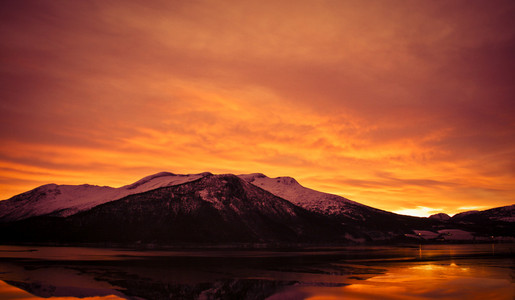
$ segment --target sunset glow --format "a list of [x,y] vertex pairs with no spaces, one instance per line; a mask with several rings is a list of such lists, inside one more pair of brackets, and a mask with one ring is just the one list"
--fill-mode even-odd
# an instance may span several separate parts
[[511,1],[387,1],[9,1],[2,1],[0,25],[0,199],[6,199],[43,184],[91,184],[120,186],[157,172],[166,171],[181,174],[206,172],[240,174],[261,172],[270,177],[291,176],[307,187],[335,194],[381,209],[420,216],[441,212],[452,214],[471,209],[486,209],[515,203],[515,3]]

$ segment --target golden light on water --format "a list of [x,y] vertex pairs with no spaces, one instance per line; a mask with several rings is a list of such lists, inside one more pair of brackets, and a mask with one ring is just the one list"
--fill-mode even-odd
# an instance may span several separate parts
[[356,280],[343,287],[333,288],[306,288],[307,293],[313,295],[305,299],[316,300],[349,299],[433,299],[509,299],[514,296],[512,283],[504,278],[498,278],[487,271],[477,267],[472,268],[461,266],[453,262],[449,264],[441,264],[436,262],[404,267],[390,267],[384,275],[374,276],[365,280]]

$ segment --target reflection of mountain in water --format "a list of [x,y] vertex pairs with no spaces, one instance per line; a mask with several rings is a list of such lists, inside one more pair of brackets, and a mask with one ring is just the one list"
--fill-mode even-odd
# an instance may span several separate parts
[[[45,298],[56,297],[76,297],[81,298],[90,297],[94,297],[114,295],[124,298],[123,294],[113,289],[90,288],[84,287],[63,286],[50,284],[46,282],[23,282],[19,281],[5,280],[4,282],[10,285],[17,287],[30,293],[36,296]],[[66,282],[61,284],[66,285]]]
[[[425,298],[431,295],[439,299],[467,299],[471,298],[492,299],[513,299],[515,285],[512,281],[513,271],[513,245],[499,244],[494,248],[489,245],[457,245],[450,248],[446,245],[413,247],[380,247],[337,249],[297,252],[261,252],[253,251],[231,252],[216,251],[192,253],[188,255],[149,251],[146,255],[141,252],[127,252],[122,261],[118,253],[107,260],[74,260],[73,256],[53,256],[47,260],[43,257],[33,259],[39,248],[31,252],[15,252],[16,257],[6,258],[7,249],[0,253],[0,280],[41,297],[106,297],[102,299],[241,299],[302,299],[323,295],[337,299],[353,295],[360,299],[397,298]],[[4,299],[6,295],[2,293],[2,282],[0,282],[0,298]],[[63,248],[72,251],[79,251],[75,248]],[[387,289],[394,284],[398,289]]]
[[251,279],[229,279],[208,283],[202,283],[194,285],[165,283],[150,281],[119,281],[128,287],[124,292],[128,297],[142,297],[146,299],[257,299],[264,299],[272,295],[282,288],[293,284],[296,282],[284,282],[271,280]]
[[7,283],[40,297],[91,297],[113,295],[126,299],[265,299],[288,287],[300,285],[323,285],[342,286],[341,280],[330,282],[325,276],[332,274],[344,274],[350,270],[340,267],[331,268],[322,262],[326,259],[299,257],[235,258],[201,258],[183,257],[178,258],[99,262],[48,262],[40,261],[0,263],[0,268],[7,271],[0,278]]
[[230,279],[218,281],[211,283],[187,284],[158,282],[136,277],[114,280],[111,281],[124,289],[121,290],[114,290],[90,289],[78,287],[70,287],[56,286],[39,282],[22,282],[5,280],[5,282],[28,292],[36,296],[45,298],[54,297],[76,297],[80,298],[89,297],[99,297],[113,295],[127,299],[264,299],[272,295],[282,288],[297,283],[295,282],[284,282],[272,280],[248,279]]

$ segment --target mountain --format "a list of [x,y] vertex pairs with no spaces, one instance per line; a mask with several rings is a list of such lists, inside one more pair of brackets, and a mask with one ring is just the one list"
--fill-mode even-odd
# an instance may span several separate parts
[[241,178],[275,195],[285,199],[308,210],[332,216],[346,216],[353,219],[360,220],[364,220],[365,216],[361,215],[360,212],[363,208],[374,209],[340,196],[321,192],[306,188],[299,184],[294,178],[288,177],[284,177],[270,178],[263,174],[259,173],[253,174],[249,174],[237,175]]
[[428,219],[439,220],[440,224],[429,230],[414,230],[414,234],[407,235],[422,240],[460,241],[489,242],[499,241],[504,242],[515,242],[515,205],[511,205],[482,211],[473,210],[459,213],[451,217],[443,213],[436,214],[429,217]]
[[349,233],[337,223],[320,215],[308,211],[253,185],[233,175],[213,175],[209,174],[198,179],[177,185],[158,188],[105,203],[88,210],[66,217],[42,216],[5,224],[1,229],[3,238],[13,241],[64,242],[78,242],[157,243],[161,244],[184,243],[277,242],[300,242],[335,241],[344,242]]
[[460,222],[464,223],[471,222],[488,222],[492,221],[509,222],[515,222],[515,204],[513,205],[507,206],[490,209],[482,211],[476,211],[478,210],[464,212],[454,215],[451,219],[455,222]]
[[433,219],[443,221],[447,221],[451,219],[451,218],[448,214],[442,213],[436,213],[438,214],[434,214],[430,216],[429,215],[429,219]]
[[126,196],[143,192],[166,186],[171,186],[199,179],[211,173],[206,173],[187,175],[178,175],[166,172],[162,172],[144,178],[132,184],[116,188],[84,184],[85,185],[65,185],[47,184],[0,202],[0,220],[5,221],[11,221],[22,220],[30,217],[46,215],[62,216],[64,217],[72,215],[79,212],[84,211],[101,204],[122,198]]
[[132,184],[117,188],[86,185],[63,185],[49,184],[0,202],[0,242],[63,243],[117,243],[134,245],[139,243],[171,245],[185,243],[200,244],[255,243],[314,243],[337,244],[351,242],[384,242],[418,240],[460,240],[489,241],[493,238],[500,240],[512,240],[515,230],[514,205],[477,212],[462,213],[450,218],[444,214],[423,218],[395,214],[358,203],[340,196],[320,192],[304,187],[291,177],[270,178],[262,174],[227,175],[214,175],[210,173],[184,175],[162,172],[144,178]]
[[275,195],[285,199],[309,211],[321,214],[337,220],[342,223],[352,225],[375,239],[388,239],[403,233],[407,228],[426,227],[435,223],[422,218],[400,215],[371,207],[359,203],[337,195],[320,192],[300,185],[294,178],[288,177],[284,177],[270,178],[260,173],[238,175],[239,177]]

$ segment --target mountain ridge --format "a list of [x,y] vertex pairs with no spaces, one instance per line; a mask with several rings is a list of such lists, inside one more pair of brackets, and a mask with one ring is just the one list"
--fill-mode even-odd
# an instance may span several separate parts
[[424,218],[401,215],[367,206],[340,196],[321,192],[304,187],[291,177],[270,178],[260,173],[238,175],[203,173],[182,175],[166,172],[161,172],[143,178],[131,184],[117,188],[87,185],[65,185],[47,184],[0,202],[0,242],[103,243],[115,242],[132,244],[145,243],[155,244],[185,243],[300,243],[350,243],[448,239],[487,241],[496,236],[512,238],[513,234],[515,205],[478,212],[459,214],[451,218],[434,217]]
[[[345,235],[350,236],[337,223],[310,212],[270,193],[250,184],[236,176],[230,175],[208,175],[193,181],[130,195],[123,198],[99,205],[87,211],[80,212],[74,215],[62,218],[37,217],[10,223],[15,224],[6,230],[10,239],[35,240],[42,242],[76,242],[171,243],[182,242],[201,243],[238,242],[251,243],[273,242],[328,241],[335,239],[346,241]],[[34,228],[47,228],[40,232]]]
[[[166,186],[171,186],[196,180],[205,176],[214,175],[209,172],[205,172],[194,174],[179,174],[163,171],[142,178],[132,183],[117,188],[108,186],[86,184],[74,185],[61,185],[53,183],[45,184],[7,199],[0,201],[0,220],[5,219],[11,221],[32,216],[32,214],[19,214],[11,217],[7,216],[13,208],[17,208],[24,204],[22,200],[26,199],[28,195],[39,192],[59,194],[74,192],[79,199],[91,195],[81,195],[77,189],[81,188],[85,190],[100,191],[108,191],[97,196],[104,197],[104,201],[97,201],[93,200],[83,203],[79,201],[79,206],[61,207],[53,211],[43,210],[35,215],[51,214],[67,216],[93,207],[97,205],[122,198],[126,196]],[[344,197],[304,187],[294,178],[287,176],[282,176],[273,178],[260,173],[245,174],[235,175],[261,188],[304,208],[330,215],[346,213],[342,211],[342,203],[358,207],[365,207],[380,212],[399,215],[395,213],[365,205]],[[483,211],[472,210],[458,213],[450,218],[479,213]],[[9,202],[14,203],[19,202],[13,207],[7,207]],[[325,202],[326,207],[320,206],[321,202]],[[310,199],[309,201],[299,200],[299,198]],[[358,219],[360,216],[355,215],[351,218]],[[497,206],[486,210],[498,209]],[[278,182],[275,186],[270,182]],[[298,188],[292,190],[292,186]],[[64,200],[69,201],[69,197]],[[64,191],[59,190],[61,187]],[[503,206],[509,207],[514,205]]]
[[111,187],[85,184],[77,185],[68,185],[46,184],[7,199],[0,202],[0,220],[13,221],[24,219],[29,217],[45,215],[69,216],[82,211],[90,209],[98,205],[115,200],[120,199],[126,196],[150,190],[161,187],[174,185],[198,179],[211,173],[187,174],[185,175],[166,172],[161,172],[143,178],[131,184],[116,188]]

